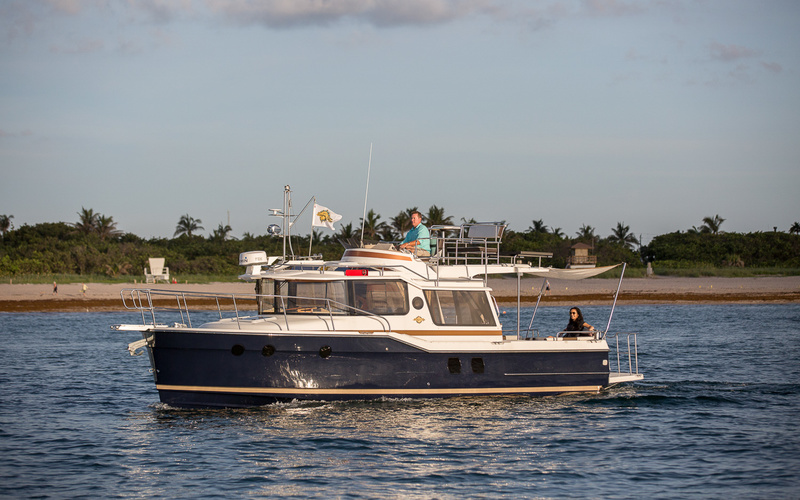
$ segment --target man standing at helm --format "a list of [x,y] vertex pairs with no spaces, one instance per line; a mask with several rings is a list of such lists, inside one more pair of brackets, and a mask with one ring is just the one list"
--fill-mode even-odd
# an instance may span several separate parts
[[403,242],[401,243],[400,248],[408,250],[418,256],[430,256],[430,234],[428,228],[422,224],[422,215],[417,211],[412,213],[411,219],[413,227],[407,233]]

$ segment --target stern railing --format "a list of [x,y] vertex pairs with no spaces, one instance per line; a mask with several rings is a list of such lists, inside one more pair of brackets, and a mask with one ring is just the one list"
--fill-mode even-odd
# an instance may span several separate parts
[[[609,372],[618,374],[639,375],[638,356],[638,333],[619,332],[608,335],[609,345],[612,345],[612,338],[615,349],[616,366],[613,362]],[[623,365],[627,365],[627,371],[623,371]],[[609,360],[613,361],[615,357],[609,356]]]

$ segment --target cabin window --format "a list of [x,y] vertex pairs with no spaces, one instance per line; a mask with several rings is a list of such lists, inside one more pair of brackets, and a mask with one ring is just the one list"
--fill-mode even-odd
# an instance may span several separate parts
[[407,284],[400,280],[352,280],[351,284],[352,288],[352,305],[357,309],[356,313],[363,311],[380,315],[404,315],[408,313],[409,307]]
[[344,281],[285,281],[277,283],[275,306],[275,312],[284,313],[284,306],[286,314],[346,314],[346,290]]
[[429,306],[434,324],[448,326],[495,326],[496,324],[486,292],[482,291],[434,290],[425,290],[425,296]]
[[[258,295],[265,295],[269,296],[274,294],[274,280],[270,279],[262,279],[255,281],[255,293]],[[267,297],[259,296],[257,300],[258,304],[258,310],[259,314],[271,314],[275,313],[275,302],[273,297]]]

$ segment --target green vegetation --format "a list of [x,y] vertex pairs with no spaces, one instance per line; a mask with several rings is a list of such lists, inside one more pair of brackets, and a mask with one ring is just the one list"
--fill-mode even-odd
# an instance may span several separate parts
[[[221,225],[207,237],[197,235],[203,228],[200,220],[185,214],[178,221],[174,237],[146,239],[118,230],[113,218],[82,207],[76,223],[44,223],[16,228],[12,224],[13,215],[0,215],[0,279],[19,283],[76,282],[129,282],[142,279],[150,257],[165,257],[171,276],[182,282],[234,281],[243,270],[238,264],[239,253],[262,249],[269,255],[281,255],[283,246],[282,240],[273,236],[245,234],[241,239],[230,238],[231,227]],[[560,228],[550,228],[541,220],[534,220],[527,230],[520,232],[507,229],[500,252],[511,255],[524,251],[553,252],[553,258],[542,260],[543,265],[565,267],[573,245],[579,242],[588,244],[599,266],[628,262],[627,277],[644,276],[647,263],[651,264],[655,274],[677,276],[748,276],[800,274],[800,224],[794,223],[789,232],[725,233],[719,228],[725,220],[718,215],[704,218],[702,227],[657,236],[643,247],[624,222],[618,222],[607,237],[600,237],[592,226],[582,225],[574,238],[567,237]],[[386,223],[372,209],[366,215],[365,236],[366,240],[399,241],[410,227],[410,216],[415,207],[401,211]],[[315,231],[311,252],[331,261],[341,256],[340,239],[361,238],[360,219],[356,228],[353,223],[341,224],[335,236]],[[444,208],[433,206],[423,215],[426,224],[453,224],[453,217],[445,215]],[[309,254],[309,235],[291,238],[295,255]]]

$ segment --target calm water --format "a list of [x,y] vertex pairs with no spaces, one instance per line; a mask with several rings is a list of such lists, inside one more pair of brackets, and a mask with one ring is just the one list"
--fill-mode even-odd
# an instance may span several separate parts
[[[123,313],[0,314],[0,497],[125,497],[466,498],[631,498],[636,497],[799,498],[800,485],[800,304],[739,306],[626,306],[616,309],[612,330],[640,332],[640,366],[647,380],[599,394],[542,398],[511,397],[335,403],[294,403],[249,410],[180,411],[159,405],[146,356],[131,358],[124,347],[138,338],[135,333],[110,332],[108,324],[135,321],[136,317]],[[541,331],[556,331],[567,323],[567,308],[543,308],[536,313]],[[605,326],[608,308],[588,307],[583,310],[588,322]],[[515,325],[514,310],[508,308],[503,320]],[[532,310],[525,309],[521,320],[526,326]]]

